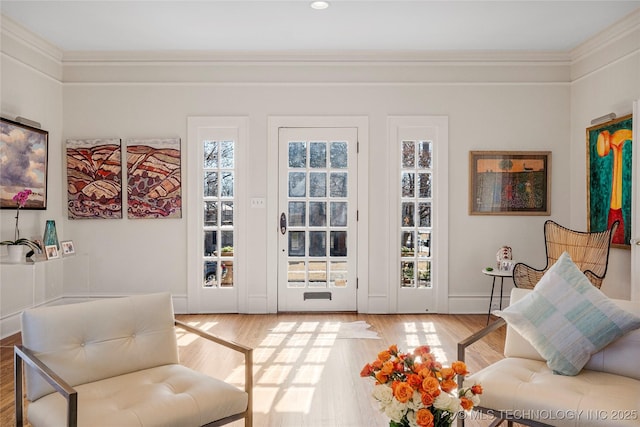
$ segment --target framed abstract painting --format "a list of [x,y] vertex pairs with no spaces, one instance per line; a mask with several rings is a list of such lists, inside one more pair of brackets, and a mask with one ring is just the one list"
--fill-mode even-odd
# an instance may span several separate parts
[[164,139],[126,139],[127,171],[127,191],[128,219],[137,219],[181,218],[182,214],[181,150],[181,142],[179,138],[168,138]]
[[602,231],[609,228],[613,222],[619,221],[619,226],[613,237],[612,246],[630,249],[631,229],[632,160],[632,115],[628,115],[612,121],[590,127],[586,129],[587,157],[587,220],[588,230],[592,232]]
[[470,173],[469,188],[469,215],[550,215],[550,182],[551,152],[545,151],[471,151],[469,157],[469,169]]
[[121,139],[114,138],[112,139],[68,139],[66,145],[67,175],[67,195],[68,215],[69,219],[122,219],[122,178]]

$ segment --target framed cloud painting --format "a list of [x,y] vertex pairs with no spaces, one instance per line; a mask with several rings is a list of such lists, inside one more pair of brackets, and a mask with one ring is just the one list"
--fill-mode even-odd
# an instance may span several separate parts
[[0,126],[0,208],[16,209],[16,203],[12,198],[19,192],[29,188],[32,192],[25,205],[22,209],[47,209],[47,169],[48,147],[48,132],[37,128],[32,127],[10,120],[1,118]]

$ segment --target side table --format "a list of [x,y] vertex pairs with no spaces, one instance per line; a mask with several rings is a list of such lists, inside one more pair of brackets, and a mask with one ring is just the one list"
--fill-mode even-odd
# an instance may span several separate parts
[[[489,308],[487,316],[487,325],[489,322],[494,292],[496,278],[500,277],[500,302],[499,306],[502,310],[503,289],[504,283],[504,278],[507,277],[513,279],[513,270],[506,271],[496,270],[498,269],[488,270],[486,268],[482,270],[482,274],[493,277],[490,301]],[[515,281],[514,284],[515,287]]]

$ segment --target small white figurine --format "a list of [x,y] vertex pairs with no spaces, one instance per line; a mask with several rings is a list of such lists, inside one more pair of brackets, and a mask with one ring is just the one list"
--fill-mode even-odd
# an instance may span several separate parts
[[512,248],[508,246],[502,246],[496,255],[496,259],[497,263],[496,265],[498,270],[502,271],[505,265],[507,266],[511,264],[512,263],[503,263],[503,261],[510,260],[512,260]]

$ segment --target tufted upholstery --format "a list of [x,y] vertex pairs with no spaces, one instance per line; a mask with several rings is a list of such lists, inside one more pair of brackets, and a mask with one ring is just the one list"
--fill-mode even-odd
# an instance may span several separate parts
[[[78,426],[173,426],[177,427],[200,426],[229,417],[237,419],[250,412],[249,393],[222,381],[197,372],[179,364],[173,309],[170,294],[162,293],[32,309],[24,312],[22,318],[22,344],[77,392]],[[31,367],[25,373],[28,401],[28,417],[32,427],[67,425],[67,400],[57,392]]]
[[[576,376],[554,375],[544,360],[528,341],[511,328],[507,327],[505,346],[505,358],[466,378],[464,384],[482,383],[484,391],[481,397],[480,410],[495,416],[501,412],[508,417],[532,419],[547,425],[581,427],[630,426],[640,426],[640,372],[637,355],[640,355],[640,329],[630,332],[592,356],[583,370]],[[613,300],[617,305],[630,312],[640,315],[640,302]],[[512,290],[511,303],[516,302],[531,290],[517,288]],[[517,421],[529,425],[527,421]]]

